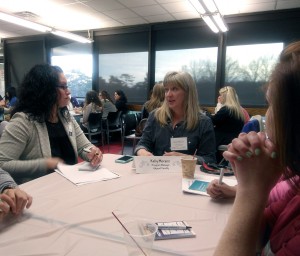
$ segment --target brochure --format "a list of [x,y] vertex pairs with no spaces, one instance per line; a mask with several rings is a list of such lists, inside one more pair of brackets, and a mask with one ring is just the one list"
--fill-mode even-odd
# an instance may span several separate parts
[[158,230],[155,236],[155,240],[177,239],[182,238],[189,238],[196,237],[195,233],[189,225],[184,221],[175,221],[171,222],[159,222],[155,223],[158,225]]

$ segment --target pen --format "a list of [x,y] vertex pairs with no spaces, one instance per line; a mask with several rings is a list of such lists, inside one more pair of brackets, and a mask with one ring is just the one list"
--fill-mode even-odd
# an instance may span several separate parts
[[190,226],[159,226],[158,224],[158,229],[163,230],[185,230],[193,228]]
[[224,175],[225,168],[221,168],[220,176],[219,179],[218,183],[221,184],[222,184],[222,180]]

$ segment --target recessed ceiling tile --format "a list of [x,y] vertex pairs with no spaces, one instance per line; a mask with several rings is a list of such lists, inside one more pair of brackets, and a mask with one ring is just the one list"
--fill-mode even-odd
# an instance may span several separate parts
[[117,1],[113,0],[100,0],[102,1],[97,0],[93,0],[91,1],[85,3],[85,4],[98,11],[102,11],[100,12],[106,11],[122,9],[125,7]]
[[139,17],[138,18],[122,19],[118,20],[121,22],[125,25],[134,25],[141,24],[145,24],[149,23],[144,19]]
[[299,0],[295,0],[291,1],[286,0],[284,1],[278,1],[276,8],[277,7],[276,9],[283,9],[296,8],[300,8],[300,2]]
[[133,8],[131,9],[139,15],[144,17],[145,16],[157,15],[166,13],[166,10],[161,7],[162,6],[157,5],[153,5],[151,6],[141,7]]
[[138,15],[132,11],[128,9],[119,9],[121,10],[117,10],[107,11],[103,12],[104,14],[109,16],[115,19],[120,19],[133,18],[138,17]]
[[175,18],[169,14],[161,14],[163,15],[158,15],[148,16],[144,17],[148,22],[153,23],[163,22],[175,20]]
[[180,2],[175,2],[171,3],[163,4],[162,5],[167,11],[171,13],[176,12],[197,12],[195,8],[193,6],[189,1],[184,1]]
[[183,2],[186,0],[156,0],[156,2],[158,2],[160,4],[170,3],[175,2],[180,3],[178,2]]
[[153,5],[157,4],[157,2],[153,0],[118,0],[119,2],[127,7],[135,7],[144,6]]
[[175,20],[189,19],[193,19],[200,18],[200,17],[199,13],[195,12],[197,13],[185,12],[177,12],[179,13],[175,13],[171,14],[177,19]]
[[241,6],[240,11],[242,13],[260,12],[266,11],[270,11],[275,9],[274,3],[262,3],[258,4],[254,4]]

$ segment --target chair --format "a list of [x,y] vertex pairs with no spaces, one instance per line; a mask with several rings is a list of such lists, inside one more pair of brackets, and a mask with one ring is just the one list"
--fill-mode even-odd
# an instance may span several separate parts
[[102,113],[90,113],[89,117],[88,118],[88,126],[87,128],[88,132],[85,132],[85,133],[92,144],[96,144],[99,142],[96,140],[92,140],[92,136],[101,134],[101,136],[102,146],[104,147],[103,133],[102,124]]
[[3,121],[4,121],[4,107],[0,107],[0,122]]
[[138,117],[136,113],[131,113],[133,114],[126,114],[123,120],[123,128],[122,147],[122,155],[124,152],[124,145],[125,139],[132,140],[133,142],[133,146],[132,144],[133,149],[132,150],[132,154],[134,153],[135,145],[136,145],[136,141],[140,139],[140,137],[136,137],[135,134],[135,130],[138,124]]
[[120,132],[121,137],[122,147],[123,149],[123,127],[122,112],[120,111],[116,112],[109,112],[107,118],[103,121],[105,121],[105,127],[106,131],[108,148],[108,153],[109,151],[109,137],[110,133],[116,132]]

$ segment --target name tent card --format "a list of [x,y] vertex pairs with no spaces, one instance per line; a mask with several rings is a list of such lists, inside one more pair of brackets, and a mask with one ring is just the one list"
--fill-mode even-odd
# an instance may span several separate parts
[[136,173],[155,173],[170,172],[174,173],[175,172],[182,172],[181,161],[181,157],[179,156],[135,156],[134,159],[134,165],[136,169]]

